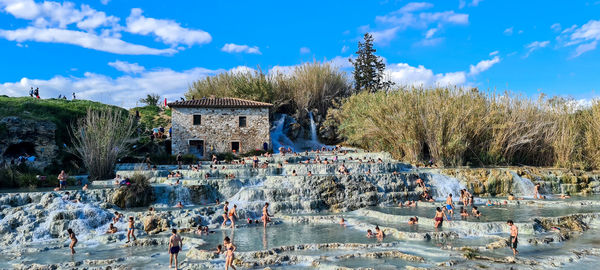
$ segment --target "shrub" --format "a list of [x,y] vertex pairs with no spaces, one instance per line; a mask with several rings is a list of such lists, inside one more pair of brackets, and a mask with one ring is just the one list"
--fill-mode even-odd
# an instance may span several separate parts
[[131,185],[127,186],[123,186],[118,189],[113,196],[112,201],[116,205],[122,208],[141,207],[147,206],[153,202],[154,198],[154,193],[152,187],[149,182],[148,178],[144,175],[139,173],[135,173],[130,179]]

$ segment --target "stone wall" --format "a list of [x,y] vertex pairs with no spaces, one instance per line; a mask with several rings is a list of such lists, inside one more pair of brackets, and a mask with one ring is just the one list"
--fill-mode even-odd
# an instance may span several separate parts
[[[211,152],[231,152],[231,142],[240,142],[240,153],[244,153],[256,149],[263,149],[263,143],[267,142],[270,146],[270,135],[269,108],[184,108],[174,107],[172,113],[172,154],[183,153],[190,153],[189,140],[203,140],[205,155]],[[193,125],[193,115],[201,115],[201,125]],[[246,127],[239,127],[239,116],[246,116]]]

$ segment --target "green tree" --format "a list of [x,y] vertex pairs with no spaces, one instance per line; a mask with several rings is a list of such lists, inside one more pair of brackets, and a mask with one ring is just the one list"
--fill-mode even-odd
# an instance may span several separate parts
[[351,58],[349,60],[354,66],[353,77],[354,75],[355,89],[357,91],[365,89],[371,92],[376,92],[377,90],[389,88],[394,83],[384,79],[385,64],[383,63],[383,59],[375,55],[376,49],[373,48],[373,37],[370,33],[365,33],[364,38],[364,42],[358,42],[358,49],[356,52],[357,56],[355,60]]
[[142,103],[147,105],[148,106],[157,106],[160,99],[161,98],[160,95],[156,94],[147,94],[147,96],[146,97],[139,100]]

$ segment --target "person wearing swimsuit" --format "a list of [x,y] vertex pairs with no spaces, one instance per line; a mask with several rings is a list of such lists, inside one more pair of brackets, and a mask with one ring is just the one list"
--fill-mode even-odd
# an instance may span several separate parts
[[225,237],[224,240],[224,246],[226,250],[226,262],[225,269],[228,270],[229,268],[230,267],[236,270],[235,266],[233,264],[234,258],[234,253],[237,248],[231,241],[229,237]]
[[72,229],[69,228],[67,231],[69,235],[71,242],[69,246],[70,250],[71,250],[71,254],[74,255],[76,253],[74,249],[74,248],[78,241],[75,234]]
[[267,202],[266,202],[263,208],[263,214],[261,218],[263,222],[264,227],[266,227],[268,222],[270,222],[271,221],[270,216],[268,212],[269,203]]
[[224,220],[221,226],[225,226],[227,221],[228,221],[229,218],[228,217],[229,210],[228,206],[229,204],[227,200],[224,205],[224,209],[223,207],[224,212],[222,216],[223,216]]
[[434,227],[436,228],[440,228],[442,226],[444,217],[446,217],[446,221],[447,219],[445,212],[439,207],[436,208],[436,213],[434,219],[435,223]]
[[233,208],[229,211],[228,217],[231,222],[231,227],[232,229],[235,228],[235,219],[239,218],[237,216],[236,208],[237,210],[237,205],[234,204]]
[[450,216],[452,217],[454,213],[453,210],[454,208],[452,198],[452,194],[449,194],[446,200],[446,207],[448,211]]
[[133,237],[134,241],[136,241],[136,238],[134,232],[135,225],[134,224],[134,219],[131,215],[129,218],[128,228],[127,237],[127,242],[125,243],[129,243],[130,241],[130,237]]
[[517,227],[512,220],[508,220],[507,223],[508,226],[510,226],[510,231],[509,246],[512,250],[513,251],[513,255],[516,256],[519,252],[517,251],[518,239],[518,229]]
[[169,240],[169,247],[168,252],[170,256],[169,257],[169,268],[172,268],[173,257],[175,261],[175,269],[177,270],[178,268],[178,254],[181,250],[183,244],[182,242],[182,238],[177,234],[177,230],[173,228],[172,232],[172,235]]

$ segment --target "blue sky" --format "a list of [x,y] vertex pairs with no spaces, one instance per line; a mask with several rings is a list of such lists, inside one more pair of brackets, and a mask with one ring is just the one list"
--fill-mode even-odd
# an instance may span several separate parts
[[329,61],[347,71],[351,70],[346,59],[352,55],[363,33],[370,32],[375,36],[377,53],[386,59],[388,76],[399,84],[476,86],[501,92],[508,90],[530,96],[540,93],[569,96],[576,99],[589,100],[598,96],[599,85],[600,50],[596,49],[600,34],[600,1],[525,1],[455,0],[420,2],[385,0],[371,1],[190,1],[119,0],[65,1],[0,0],[0,47],[1,51],[0,94],[24,96],[30,87],[39,87],[44,98],[77,92],[79,97],[130,107],[142,96],[151,92],[173,99],[182,96],[190,83],[205,76],[230,70],[245,70],[259,66],[268,72],[287,72],[296,65],[309,61]]

